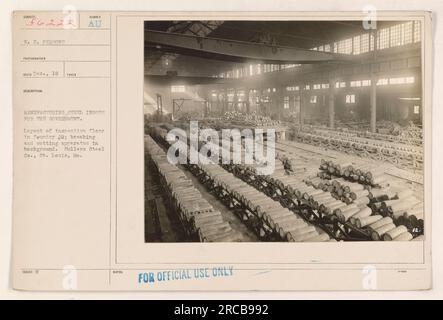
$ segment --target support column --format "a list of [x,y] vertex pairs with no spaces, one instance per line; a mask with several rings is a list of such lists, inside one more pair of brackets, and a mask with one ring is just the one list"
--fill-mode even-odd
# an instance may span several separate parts
[[299,120],[300,128],[301,130],[304,124],[304,112],[305,106],[304,95],[304,91],[305,91],[303,86],[301,84],[300,86],[299,94],[300,96],[300,109]]
[[375,133],[376,131],[376,123],[377,103],[376,84],[377,80],[376,77],[372,76],[371,79],[370,99],[370,128],[371,132]]
[[233,111],[239,111],[238,104],[238,99],[237,90],[235,87],[234,90],[232,106]]
[[247,88],[245,90],[245,98],[244,96],[245,100],[246,110],[247,114],[250,114],[250,90],[251,89]]
[[211,115],[213,107],[213,103],[212,94],[210,91],[206,91],[206,111],[207,115],[205,116],[209,117]]
[[266,103],[263,101],[265,94],[263,94],[264,90],[262,87],[259,92],[260,97],[259,106],[259,114],[264,115],[266,115]]
[[226,88],[222,90],[222,114],[224,115],[228,110],[227,94],[227,90]]
[[273,104],[274,106],[274,110],[277,116],[277,120],[281,120],[282,112],[282,108],[281,103],[282,99],[281,95],[281,91],[279,87],[277,87],[276,90],[275,94],[274,92],[274,97],[275,103]]
[[[279,96],[280,112],[280,116],[279,120],[280,120],[284,117],[285,109],[284,105],[285,103],[285,97],[288,92],[287,92],[285,87],[280,87],[279,90]],[[289,93],[288,96],[289,98]]]
[[221,113],[220,108],[221,110],[220,105],[220,94],[218,88],[216,91],[216,106],[217,114],[220,114]]
[[334,80],[330,80],[329,85],[329,94],[328,98],[329,114],[329,127],[333,129],[335,128],[335,82]]
[[[374,72],[374,66],[375,65],[371,64],[371,79],[370,100],[370,128],[371,132],[375,133],[376,131],[376,123],[377,103],[377,96],[376,92],[377,80],[376,74]],[[371,31],[372,36],[373,34],[374,40],[373,62],[374,63],[376,63],[377,59],[377,35],[376,31]]]

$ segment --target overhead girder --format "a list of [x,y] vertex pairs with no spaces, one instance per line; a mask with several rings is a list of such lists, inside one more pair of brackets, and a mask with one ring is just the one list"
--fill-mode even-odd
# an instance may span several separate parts
[[223,84],[236,83],[240,81],[238,79],[220,78],[213,77],[195,76],[181,76],[171,75],[173,76],[167,75],[145,75],[145,79],[150,82],[155,83],[161,85],[204,85]]
[[[183,34],[187,34],[199,36],[206,36],[218,28],[224,21],[182,21],[176,23],[172,26],[168,28],[167,32],[170,33]],[[151,60],[147,67],[149,69],[162,58],[162,52],[157,52]],[[174,60],[176,57],[176,55],[169,55],[169,60]]]
[[211,38],[165,32],[149,30],[145,30],[145,47],[173,53],[202,57],[203,58],[243,63],[251,62],[280,64],[303,63],[317,63],[328,62],[353,61],[352,55],[339,54],[312,50],[249,42],[230,40]]

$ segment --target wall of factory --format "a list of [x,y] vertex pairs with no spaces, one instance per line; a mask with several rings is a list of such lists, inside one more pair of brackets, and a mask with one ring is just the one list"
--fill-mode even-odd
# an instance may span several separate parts
[[[173,102],[175,98],[177,103],[181,105],[180,109],[177,113],[178,116],[182,115],[186,113],[191,113],[195,115],[203,115],[204,111],[204,100],[197,95],[196,89],[191,86],[184,86],[184,92],[172,92],[172,89],[170,85],[162,85],[146,81],[144,82],[144,93],[145,113],[152,114],[157,112],[157,94],[161,95],[163,112],[165,114],[171,114],[173,110]],[[180,99],[184,99],[184,101],[180,101]]]
[[[421,100],[415,100],[401,99],[399,93],[386,91],[377,93],[377,120],[387,120],[397,122],[402,125],[406,124],[410,121],[420,125],[422,115]],[[335,108],[335,119],[343,121],[369,121],[371,114],[370,99],[369,92],[365,91],[353,91],[336,92],[334,96]],[[306,121],[322,121],[327,122],[329,114],[329,95],[324,91],[323,93],[308,94],[303,98],[304,116]],[[284,110],[284,106],[280,103],[277,109]],[[291,101],[291,96],[289,96],[289,101]]]
[[[421,119],[421,101],[417,101],[401,100],[398,95],[390,93],[384,94],[377,94],[377,120],[384,120],[393,121],[403,125],[407,124],[407,122],[412,121],[418,124]],[[355,103],[346,103],[346,94],[338,94],[335,98],[335,102],[336,118],[345,121],[360,120],[369,121],[371,114],[370,97],[368,92],[355,92]]]

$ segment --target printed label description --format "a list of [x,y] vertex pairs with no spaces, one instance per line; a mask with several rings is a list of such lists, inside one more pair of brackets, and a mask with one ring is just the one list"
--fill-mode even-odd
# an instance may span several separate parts
[[21,103],[15,106],[19,116],[23,117],[22,127],[17,129],[17,133],[23,136],[16,140],[22,142],[23,158],[27,160],[38,159],[83,159],[108,151],[110,92],[110,39],[110,17],[106,15],[70,12],[65,15],[62,11],[21,16],[20,37],[16,39],[17,49],[15,77],[21,80],[20,85]]

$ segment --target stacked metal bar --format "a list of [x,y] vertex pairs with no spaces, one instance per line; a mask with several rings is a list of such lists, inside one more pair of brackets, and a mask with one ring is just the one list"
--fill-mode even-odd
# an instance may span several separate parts
[[336,135],[350,137],[350,136],[357,137],[361,137],[371,139],[380,140],[388,142],[400,143],[405,144],[417,146],[422,146],[423,141],[422,136],[422,130],[417,127],[407,127],[398,131],[400,133],[407,133],[405,134],[398,134],[398,135],[378,133],[374,133],[367,130],[354,130],[346,128],[337,128],[333,129],[323,126],[310,126],[308,127],[303,127],[304,131],[314,133],[323,132],[327,131]]
[[[410,227],[400,223],[398,219],[387,219],[372,207],[379,198],[378,192],[380,184],[385,185],[386,178],[383,169],[379,170],[371,166],[361,166],[357,168],[348,163],[336,164],[322,160],[321,172],[327,174],[330,181],[326,181],[320,177],[312,179],[308,183],[307,174],[304,170],[298,170],[296,174],[288,175],[288,170],[283,157],[277,152],[276,168],[272,175],[260,175],[257,169],[259,165],[234,164],[230,163],[222,166],[234,175],[220,175],[228,181],[214,183],[223,191],[240,203],[253,215],[257,216],[262,223],[262,232],[266,233],[270,230],[289,241],[307,241],[302,238],[295,238],[277,223],[273,222],[272,217],[264,214],[262,209],[257,207],[264,192],[269,199],[263,199],[271,212],[284,210],[284,213],[279,215],[279,219],[288,219],[295,226],[289,214],[299,213],[300,206],[308,206],[314,213],[320,217],[318,225],[324,230],[317,228],[318,236],[308,240],[325,241],[331,238],[321,231],[326,230],[322,224],[325,216],[329,219],[324,220],[327,224],[337,220],[348,228],[352,226],[374,240],[386,240],[407,241],[422,234],[422,229],[417,232],[413,232]],[[229,190],[230,185],[244,188],[246,194],[237,193],[233,190]],[[295,217],[309,224],[312,217],[308,219],[304,215]],[[209,167],[198,168],[206,175],[211,176]],[[231,180],[236,177],[242,179],[246,184],[239,183],[239,179]],[[213,166],[218,170],[223,170],[219,165]],[[390,197],[384,200],[395,200]],[[405,232],[402,226],[407,226]],[[216,180],[210,177],[211,182]],[[387,202],[385,208],[391,203]],[[252,194],[252,199],[247,197]],[[255,194],[259,198],[254,198]],[[339,178],[335,175],[344,177]]]
[[[391,234],[392,239],[388,237],[382,238],[383,235],[391,230],[392,225],[379,225],[382,223],[377,223],[380,217],[368,206],[370,202],[369,196],[371,188],[369,184],[364,185],[359,183],[347,181],[342,178],[336,178],[332,180],[324,180],[319,177],[311,178],[305,178],[288,175],[286,169],[280,162],[276,162],[276,167],[274,173],[268,176],[260,176],[255,165],[241,165],[231,166],[232,171],[253,185],[266,192],[271,196],[278,199],[287,206],[296,200],[298,204],[306,204],[323,216],[335,217],[339,221],[344,224],[348,223],[361,229],[372,237],[373,240],[388,240],[405,241],[410,240],[409,233],[406,229],[407,234]],[[322,161],[322,164],[328,164],[329,174],[342,174],[352,166],[348,164],[336,165],[331,162]],[[356,169],[360,176],[366,173],[371,174],[374,172]],[[360,182],[370,183],[370,180],[356,179]],[[395,223],[393,229],[398,228]],[[384,227],[380,230],[377,230],[379,227]],[[402,227],[397,230],[403,230]]]
[[321,178],[321,173],[319,173],[320,176],[314,177],[309,177],[305,179],[306,184],[311,185],[317,189],[321,189],[331,193],[332,197],[343,202],[347,204],[351,204],[352,203],[366,205],[369,203],[369,197],[368,199],[369,191],[361,184],[360,184],[344,180],[343,178],[337,178],[329,180]]
[[321,159],[320,170],[326,173],[326,175],[320,174],[321,177],[326,178],[330,178],[334,176],[343,178],[349,181],[356,182],[368,186],[367,189],[370,189],[369,186],[375,187],[384,185],[388,179],[388,177],[385,173],[386,169],[382,167],[371,164],[356,167],[356,166],[350,163],[340,163]]
[[380,141],[375,142],[372,140],[356,137],[347,138],[339,136],[325,134],[309,133],[301,131],[298,131],[293,134],[295,140],[303,143],[330,149],[370,159],[385,161],[402,168],[419,170],[423,170],[423,152],[422,148],[414,146],[410,146],[403,144],[396,144]]
[[306,222],[288,209],[283,207],[279,202],[274,200],[236,177],[231,173],[216,165],[198,165],[210,178],[216,186],[220,187],[226,192],[230,194],[248,210],[264,222],[263,227],[268,227],[274,231],[283,241],[326,241],[330,239],[327,234],[321,233],[313,226]]
[[[404,226],[414,237],[423,233],[424,225],[423,217],[424,215],[424,203],[413,195],[413,190],[409,189],[395,187],[391,187],[380,189],[372,189],[369,194],[370,201],[370,206],[374,213],[382,217],[388,217],[398,226]],[[385,240],[391,240],[388,236]]]
[[172,198],[174,207],[176,208],[182,222],[189,235],[196,235],[200,241],[207,242],[240,241],[242,238],[241,234],[232,229],[229,223],[223,220],[221,213],[217,211],[204,199],[199,191],[194,186],[191,180],[186,177],[182,170],[168,161],[165,153],[150,136],[145,136],[145,149],[148,154],[155,165],[161,177],[165,187],[168,191]]
[[[306,184],[301,177],[296,177],[285,174],[280,170],[271,176],[254,176],[256,181],[261,180],[270,186],[274,189],[273,194],[277,193],[281,195],[279,198],[283,200],[285,198],[298,202],[298,204],[305,204],[309,206],[319,214],[323,216],[334,217],[343,224],[348,224],[352,225],[366,233],[375,241],[385,240],[386,241],[407,241],[413,239],[413,234],[400,225],[394,223],[392,219],[384,219],[384,217],[376,212],[373,212],[369,206],[369,191],[365,189],[360,190],[366,193],[360,197],[367,200],[348,204],[335,198],[329,190],[325,191],[316,187],[312,184]],[[247,174],[248,170],[251,174],[255,175],[254,166],[245,166],[242,174]],[[252,181],[252,178],[247,180]]]
[[[218,197],[229,197],[231,206],[234,208],[240,206],[247,213],[244,219],[250,219],[251,215],[256,218],[260,225],[259,232],[259,236],[264,237],[269,237],[269,233],[280,241],[315,242],[330,240],[329,236],[321,230],[307,222],[290,210],[284,207],[279,203],[235,176],[217,164],[195,164],[193,170],[195,173],[198,168],[198,176],[204,175],[203,181],[214,189],[219,190]],[[156,129],[155,132],[158,138],[165,139],[166,130]]]
[[234,111],[229,111],[224,113],[223,119],[230,122],[235,124],[256,127],[260,127],[264,126],[264,127],[276,125],[280,125],[282,123],[277,120],[273,120],[266,116],[260,115],[255,113],[249,114],[244,114],[240,112]]

